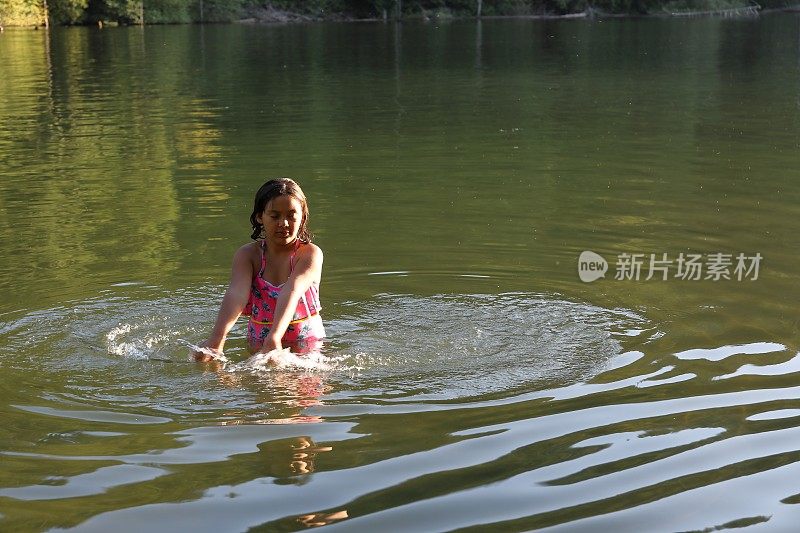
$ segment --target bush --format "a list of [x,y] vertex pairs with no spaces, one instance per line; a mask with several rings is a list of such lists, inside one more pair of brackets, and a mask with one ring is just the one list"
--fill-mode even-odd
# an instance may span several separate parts
[[45,18],[43,4],[34,0],[2,0],[0,3],[0,24],[8,25],[29,26],[43,25]]

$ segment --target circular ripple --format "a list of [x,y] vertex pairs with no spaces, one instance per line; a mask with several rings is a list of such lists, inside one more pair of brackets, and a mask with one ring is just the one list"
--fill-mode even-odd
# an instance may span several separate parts
[[644,325],[644,319],[631,311],[608,309],[536,295],[515,293],[498,295],[470,295],[425,297],[382,295],[371,301],[349,303],[340,307],[344,315],[331,322],[330,329],[343,346],[328,355],[345,368],[359,368],[363,386],[370,383],[384,389],[411,390],[456,396],[501,391],[531,384],[577,382],[602,371],[609,359],[623,351],[619,340]]
[[[331,337],[315,365],[299,364],[270,369],[242,364],[246,357],[243,320],[232,331],[226,350],[233,373],[318,372],[328,381],[363,393],[433,395],[450,398],[581,381],[602,371],[609,359],[623,352],[620,339],[643,326],[645,319],[628,310],[611,310],[543,295],[512,293],[497,295],[444,295],[425,297],[406,295],[379,295],[369,300],[339,304],[326,309],[326,327]],[[57,354],[47,362],[51,369],[82,369],[92,372],[111,366],[122,380],[144,384],[114,362],[120,359],[185,363],[189,357],[186,343],[201,340],[212,324],[223,291],[218,286],[168,292],[153,287],[125,288],[125,295],[110,292],[88,301],[73,303],[57,309],[31,313],[3,325],[5,353],[17,348],[16,353]],[[135,372],[151,375],[159,370],[136,368]],[[157,380],[162,388],[171,388],[163,377]]]

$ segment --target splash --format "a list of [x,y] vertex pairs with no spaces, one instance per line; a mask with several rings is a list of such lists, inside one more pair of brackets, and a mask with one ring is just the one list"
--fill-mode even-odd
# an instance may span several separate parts
[[288,348],[283,348],[264,353],[258,353],[246,360],[229,366],[225,369],[230,372],[248,371],[253,372],[266,372],[276,370],[332,371],[335,367],[331,360],[318,351],[300,355],[294,353]]
[[[232,363],[224,354],[206,347],[199,346],[183,339],[177,339],[181,344],[194,352],[199,352],[209,356],[216,362],[223,364],[223,369],[228,372],[249,372],[254,373],[281,370],[328,371],[335,369],[333,360],[325,356],[321,352],[317,351],[301,355],[293,353],[290,348],[276,349],[268,352],[255,354],[249,358],[238,363]],[[191,354],[188,359],[192,360]]]
[[121,324],[111,329],[106,335],[106,346],[109,354],[116,355],[127,358],[145,360],[150,359],[154,360],[163,358],[160,352],[162,347],[171,341],[172,336],[170,332],[157,331],[147,332],[140,338],[125,339],[134,331],[141,327],[127,323]]
[[190,353],[188,357],[189,361],[194,361],[192,353],[198,352],[211,357],[215,361],[222,363],[228,363],[229,359],[221,352],[205,347],[199,346],[183,339],[177,339],[179,343],[190,349]]
[[[250,357],[246,350],[246,324],[241,319],[231,330],[224,355],[206,352],[219,362],[228,377],[235,373],[275,377],[277,372],[325,374],[327,378],[352,387],[431,394],[448,398],[584,381],[608,369],[629,344],[639,344],[659,333],[645,318],[627,309],[610,309],[564,300],[549,294],[509,293],[494,295],[486,294],[422,296],[382,294],[365,300],[330,304],[324,320],[329,336],[320,352],[300,355],[287,351]],[[183,363],[190,359],[189,350],[205,352],[196,343],[205,337],[217,311],[224,287],[197,287],[190,290],[127,289],[123,297],[114,291],[63,309],[47,310],[47,321],[40,320],[44,312],[32,312],[6,324],[6,350],[36,344],[38,350],[66,354],[51,363],[69,368],[79,365],[99,366],[114,365],[114,360],[89,355],[100,352],[131,360]]]
[[[336,313],[326,318],[326,327],[331,336],[322,350],[302,355],[283,350],[247,357],[243,342],[245,333],[241,320],[231,333],[226,354],[220,354],[183,339],[195,339],[205,334],[196,327],[213,322],[214,306],[190,317],[172,310],[183,307],[181,292],[158,302],[128,302],[122,323],[117,322],[104,333],[109,353],[133,359],[182,361],[193,360],[184,349],[209,354],[228,373],[266,374],[279,371],[322,373],[358,383],[378,381],[388,388],[421,390],[456,397],[549,382],[578,382],[602,371],[614,357],[625,351],[621,344],[634,337],[647,336],[646,320],[627,310],[613,310],[556,299],[551,296],[516,293],[496,295],[444,295],[425,297],[406,295],[378,295],[368,301],[340,304]],[[153,313],[156,306],[165,314]]]

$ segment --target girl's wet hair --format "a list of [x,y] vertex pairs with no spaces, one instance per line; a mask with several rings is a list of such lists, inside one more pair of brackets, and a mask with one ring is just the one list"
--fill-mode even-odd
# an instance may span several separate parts
[[299,201],[302,207],[302,220],[298,234],[298,238],[303,242],[310,242],[313,236],[308,229],[308,220],[309,216],[307,202],[305,195],[299,185],[293,180],[286,177],[269,180],[260,187],[255,196],[253,211],[250,217],[251,225],[253,229],[251,236],[252,240],[257,240],[262,234],[263,226],[257,219],[258,214],[263,213],[270,201],[279,196],[290,196]]

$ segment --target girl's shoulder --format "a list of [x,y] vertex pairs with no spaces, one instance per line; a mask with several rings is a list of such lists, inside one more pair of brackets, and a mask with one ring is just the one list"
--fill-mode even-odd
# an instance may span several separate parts
[[296,255],[298,258],[307,257],[320,260],[324,257],[321,249],[315,244],[310,242],[301,244],[297,249]]
[[261,245],[259,241],[253,241],[240,246],[236,251],[234,255],[234,261],[237,262],[259,263],[261,256]]
[[253,241],[245,244],[239,247],[236,252],[237,255],[241,254],[246,255],[260,255],[262,246],[260,241]]

